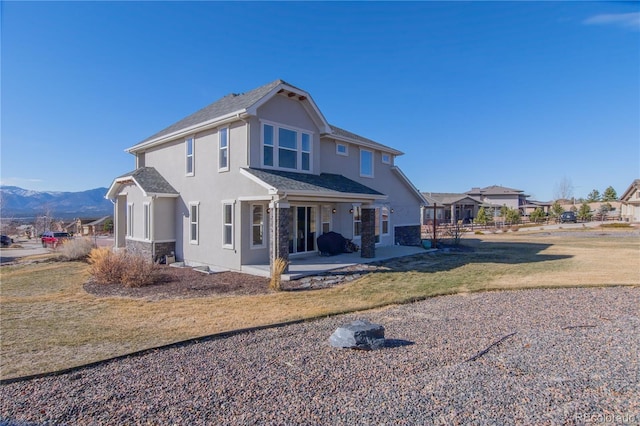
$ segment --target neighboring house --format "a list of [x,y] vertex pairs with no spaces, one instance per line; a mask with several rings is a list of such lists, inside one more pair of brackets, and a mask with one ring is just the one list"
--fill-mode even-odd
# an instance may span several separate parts
[[505,206],[518,210],[523,214],[525,213],[524,206],[528,204],[527,199],[528,195],[524,194],[525,191],[494,185],[483,188],[473,188],[465,194],[479,200],[484,207],[494,207],[498,208]]
[[96,219],[81,219],[79,218],[63,226],[63,230],[74,234],[80,236],[86,236],[100,234],[105,233],[104,229],[104,225],[107,220],[111,218],[111,215]]
[[635,222],[640,222],[640,179],[635,179],[631,184],[628,189],[624,192],[620,198],[621,206],[621,218],[626,221]]
[[533,200],[526,200],[526,204],[522,205],[521,209],[524,213],[525,216],[529,216],[538,208],[542,209],[545,214],[549,213],[553,204],[552,202],[545,202]]
[[335,231],[360,244],[362,257],[374,257],[376,245],[420,245],[420,210],[426,202],[419,192],[394,163],[400,151],[330,125],[308,93],[281,80],[266,85],[242,94],[230,94],[126,150],[135,156],[136,169],[115,179],[105,196],[115,203],[115,246],[144,252],[155,258],[175,252],[176,258],[192,266],[203,265],[241,271],[250,265],[271,264],[278,257],[286,258],[317,253],[316,238],[324,232]]
[[431,192],[427,193],[422,192],[423,196],[430,205],[424,209],[423,216],[423,224],[429,224],[435,217],[438,223],[456,223],[459,219],[465,223],[469,223],[473,221],[481,204],[481,201],[466,194],[456,193],[435,193]]

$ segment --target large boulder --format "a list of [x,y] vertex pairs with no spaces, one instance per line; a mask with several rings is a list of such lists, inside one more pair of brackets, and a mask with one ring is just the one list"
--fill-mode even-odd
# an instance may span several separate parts
[[332,347],[345,348],[368,350],[383,348],[385,344],[384,329],[382,325],[371,323],[365,320],[357,320],[340,327],[331,335],[329,340]]

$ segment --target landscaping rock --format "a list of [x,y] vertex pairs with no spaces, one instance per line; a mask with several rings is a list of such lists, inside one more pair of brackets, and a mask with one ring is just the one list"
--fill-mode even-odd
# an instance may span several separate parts
[[346,348],[366,350],[379,349],[385,345],[384,328],[382,325],[371,323],[365,320],[357,320],[338,328],[329,338],[331,346],[341,348]]

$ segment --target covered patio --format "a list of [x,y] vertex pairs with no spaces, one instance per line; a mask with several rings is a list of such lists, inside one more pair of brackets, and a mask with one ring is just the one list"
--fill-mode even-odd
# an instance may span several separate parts
[[[371,258],[362,258],[360,252],[348,253],[344,253],[339,255],[326,257],[315,254],[303,256],[293,256],[289,258],[289,263],[288,273],[282,275],[282,279],[286,281],[298,279],[307,276],[317,275],[323,273],[333,270],[360,264],[376,262],[408,256],[427,252],[424,248],[415,246],[404,246],[396,245],[394,246],[386,246],[376,247],[375,252],[375,257]],[[259,276],[270,277],[270,267],[268,263],[261,264],[243,265],[242,272]]]

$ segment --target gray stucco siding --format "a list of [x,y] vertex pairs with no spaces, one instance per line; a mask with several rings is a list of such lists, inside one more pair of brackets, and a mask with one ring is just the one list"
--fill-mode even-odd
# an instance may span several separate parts
[[374,150],[374,178],[360,177],[360,147],[349,143],[347,156],[336,154],[336,141],[330,138],[323,138],[321,142],[321,154],[322,161],[321,165],[324,172],[337,173],[376,190],[388,196],[387,200],[380,203],[389,205],[395,211],[391,215],[391,226],[420,224],[420,203],[415,193],[392,169],[393,160],[390,165],[382,162],[382,153]]

